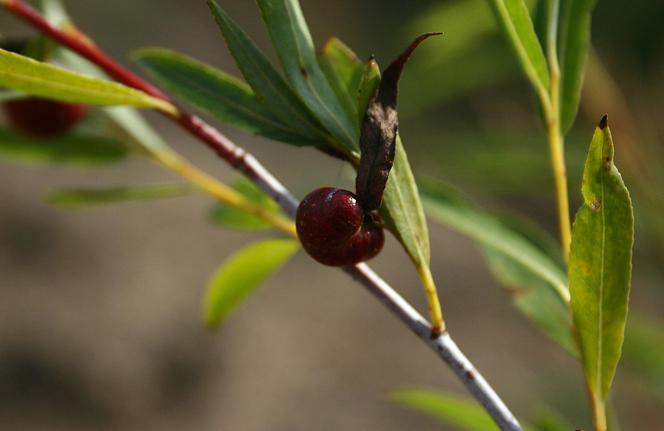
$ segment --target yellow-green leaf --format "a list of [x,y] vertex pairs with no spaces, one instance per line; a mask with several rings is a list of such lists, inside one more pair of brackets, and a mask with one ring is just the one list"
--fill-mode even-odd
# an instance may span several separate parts
[[92,105],[124,105],[142,108],[154,108],[168,113],[175,114],[175,108],[169,103],[150,96],[143,92],[118,83],[94,78],[70,71],[51,64],[42,63],[26,57],[0,49],[0,85],[9,89],[31,95],[62,101]]
[[110,204],[169,198],[185,196],[194,193],[193,187],[183,184],[161,184],[159,185],[127,186],[121,186],[102,189],[96,189],[86,188],[59,190],[49,193],[45,199],[47,203],[61,207],[74,209],[91,207]]
[[561,77],[560,98],[561,102],[560,111],[562,133],[566,133],[572,126],[576,117],[579,105],[587,55],[590,44],[591,20],[592,12],[597,0],[560,0],[560,6],[558,40],[558,49]]
[[626,321],[630,286],[632,253],[634,233],[634,220],[630,196],[614,163],[614,146],[605,115],[594,133],[585,166],[582,184],[583,204],[576,215],[573,227],[569,266],[569,277],[572,311],[587,383],[596,406],[602,407],[608,393],[621,355]]
[[500,24],[508,38],[514,50],[526,76],[540,95],[546,93],[550,84],[550,80],[547,62],[541,45],[537,37],[529,11],[524,0],[489,0]]
[[[260,230],[273,228],[273,225],[240,209],[218,202],[216,202],[209,212],[209,219],[214,223],[226,228],[242,230]],[[233,188],[254,204],[260,206],[266,211],[275,214],[280,214],[280,207],[266,194],[253,183],[244,177],[240,177],[233,185]]]
[[358,126],[362,124],[366,110],[371,100],[376,93],[381,81],[381,72],[376,60],[372,57],[365,65],[363,70],[356,97],[357,110],[358,114],[357,121]]
[[428,229],[426,219],[413,173],[410,166],[407,156],[399,135],[397,134],[394,164],[388,179],[384,194],[384,201],[380,212],[384,217],[388,227],[400,241],[411,258],[417,266],[428,266],[430,259],[430,249]]
[[406,389],[392,392],[390,399],[408,408],[434,418],[442,423],[449,424],[462,431],[490,431],[499,429],[485,410],[478,404],[469,398],[440,391],[436,391],[424,389]]
[[272,273],[285,263],[299,249],[299,244],[296,240],[288,239],[271,239],[252,244],[234,254],[220,266],[208,283],[207,290],[203,305],[203,318],[205,326],[211,329],[216,328],[240,302],[244,299],[262,282]]
[[38,164],[59,164],[79,166],[96,166],[118,162],[124,160],[127,154],[127,149],[117,142],[110,139],[92,136],[68,135],[45,140],[28,137],[8,129],[0,128],[0,159],[6,159],[23,163]]
[[[319,62],[322,69],[352,124],[356,124],[355,119],[358,115],[357,106],[357,96],[364,69],[363,65],[355,53],[349,47],[336,37],[332,37],[325,44],[319,55]],[[358,133],[358,129],[354,132]]]
[[474,240],[481,248],[492,271],[500,283],[510,291],[515,305],[525,316],[548,336],[574,355],[578,354],[571,331],[571,320],[566,300],[569,296],[563,261],[560,251],[544,233],[524,221],[492,214],[477,207],[442,185],[430,185],[425,183],[422,199],[426,209],[432,219]]

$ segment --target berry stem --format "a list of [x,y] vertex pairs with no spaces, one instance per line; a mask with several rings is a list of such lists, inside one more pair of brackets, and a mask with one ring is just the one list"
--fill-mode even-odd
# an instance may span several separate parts
[[[400,320],[407,326],[443,360],[477,400],[489,413],[501,430],[523,431],[516,419],[491,387],[460,350],[447,332],[443,331],[439,337],[431,337],[435,330],[414,308],[377,274],[365,264],[359,264],[354,266],[344,267],[345,271],[374,295]],[[286,214],[292,217],[296,214],[298,202],[293,196],[258,160],[228,139],[220,132],[196,116],[187,112],[176,105],[177,110],[175,114],[161,113],[179,124],[213,150],[223,159],[254,182],[280,205]],[[0,0],[0,6],[52,38],[95,64],[119,81],[153,96],[170,102],[170,98],[153,86],[128,70],[97,48],[86,35],[77,31],[63,31],[49,24],[41,15],[22,0]]]

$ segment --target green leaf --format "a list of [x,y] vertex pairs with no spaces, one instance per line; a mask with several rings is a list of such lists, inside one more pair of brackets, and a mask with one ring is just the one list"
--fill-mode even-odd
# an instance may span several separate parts
[[270,239],[252,244],[236,253],[223,263],[209,281],[203,306],[204,320],[205,326],[211,329],[217,328],[233,309],[273,272],[285,263],[299,249],[299,243],[291,239]]
[[490,0],[492,6],[498,20],[514,50],[526,76],[539,94],[546,94],[550,84],[550,80],[547,63],[540,43],[535,32],[528,8],[523,0]]
[[583,174],[582,189],[584,203],[577,213],[573,226],[569,265],[569,277],[572,311],[588,386],[592,395],[594,403],[603,403],[607,396],[620,358],[624,335],[630,286],[634,221],[630,196],[614,163],[614,146],[605,116],[596,130],[591,143]]
[[574,356],[578,356],[578,350],[572,334],[572,322],[568,307],[556,292],[551,289],[547,282],[522,265],[506,255],[487,246],[480,246],[492,272],[498,281],[510,292],[515,306],[533,325],[539,329],[552,340],[556,342],[568,352]]
[[327,133],[295,93],[274,68],[267,58],[246,34],[226,13],[215,0],[208,0],[208,4],[228,47],[244,77],[259,98],[270,110],[277,117],[292,130],[296,131],[303,136],[323,142],[326,138]]
[[167,90],[201,110],[223,121],[248,132],[291,144],[312,144],[307,139],[293,132],[276,117],[261,103],[248,85],[222,71],[178,53],[160,48],[146,48],[136,52],[134,56]]
[[558,413],[548,408],[546,408],[538,414],[533,424],[533,429],[540,431],[569,431],[575,429],[569,422]]
[[260,9],[275,49],[289,81],[306,105],[314,114],[323,125],[347,150],[357,151],[359,138],[352,120],[348,118],[325,75],[318,64],[313,41],[300,7],[298,0],[257,0]]
[[422,199],[427,212],[435,220],[476,241],[483,251],[490,268],[496,277],[511,293],[515,304],[520,311],[549,337],[573,354],[577,354],[575,343],[571,336],[571,323],[565,299],[568,298],[567,281],[559,249],[554,244],[544,233],[526,223],[505,217],[498,217],[475,207],[450,190],[440,186],[425,184]]
[[558,42],[558,52],[561,76],[560,96],[561,106],[561,126],[563,134],[567,132],[573,124],[577,114],[581,95],[586,60],[590,43],[591,15],[597,0],[561,0],[560,7]]
[[356,98],[357,110],[357,123],[359,127],[363,122],[366,111],[371,100],[374,96],[380,84],[381,78],[381,72],[376,60],[372,57],[364,66],[361,77]]
[[118,83],[97,79],[66,70],[50,64],[38,62],[27,57],[0,49],[0,86],[31,95],[68,102],[92,105],[125,105],[143,108],[155,108],[175,115],[175,108],[169,103]]
[[48,203],[56,206],[74,209],[126,202],[137,201],[161,199],[166,198],[179,197],[192,194],[194,190],[192,187],[180,184],[171,184],[167,185],[131,186],[125,186],[102,189],[80,189],[60,190],[49,193],[44,200]]
[[[246,213],[245,211],[218,202],[214,204],[209,213],[210,220],[214,223],[227,228],[243,230],[254,230],[271,229],[273,226],[263,220]],[[280,208],[270,197],[257,187],[254,183],[241,176],[233,185],[233,189],[239,192],[246,198],[253,203],[274,214],[280,213]]]
[[509,258],[523,267],[548,284],[550,289],[562,298],[568,297],[567,281],[558,259],[523,234],[516,231],[503,221],[488,213],[477,209],[462,200],[449,191],[441,187],[433,188],[427,184],[422,199],[430,215],[437,221],[471,238],[484,246],[489,247]]
[[399,135],[397,134],[394,165],[389,176],[384,194],[383,206],[381,212],[388,227],[400,241],[411,258],[417,266],[428,266],[430,259],[430,249],[428,229],[417,186],[404,148]]
[[497,426],[485,410],[473,400],[446,392],[421,389],[408,389],[394,392],[390,395],[391,399],[401,405],[408,408],[434,418],[443,423],[449,424],[462,431],[485,431],[498,430]]
[[[319,56],[319,63],[323,71],[332,87],[347,115],[352,120],[358,117],[357,99],[359,90],[360,82],[363,76],[364,66],[355,53],[346,45],[336,37],[332,37],[325,44]],[[359,129],[354,132],[359,134]]]
[[127,150],[119,144],[106,138],[87,136],[68,135],[51,139],[40,139],[30,138],[7,129],[0,128],[0,158],[21,162],[45,164],[64,164],[80,166],[95,166],[118,162],[124,159],[127,154]]
[[[175,158],[178,157],[171,147],[154,130],[137,109],[121,106],[115,106],[113,107],[106,107],[101,110],[112,122],[116,127],[115,134],[124,142],[134,145],[144,151],[151,154],[159,153],[164,157],[168,155]],[[68,50],[59,50],[56,57],[57,61],[74,70],[88,75],[103,78],[107,76],[96,66],[90,62]]]
[[627,324],[625,340],[623,348],[623,356],[626,366],[635,374],[640,377],[643,384],[656,396],[660,403],[664,403],[664,348],[664,321],[632,314]]

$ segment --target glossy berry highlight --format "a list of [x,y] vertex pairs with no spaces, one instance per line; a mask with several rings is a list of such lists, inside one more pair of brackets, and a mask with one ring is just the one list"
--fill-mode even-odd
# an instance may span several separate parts
[[306,252],[313,258],[323,264],[333,266],[341,266],[352,265],[375,257],[382,249],[384,242],[384,236],[383,229],[374,217],[366,214],[356,195],[350,191],[329,187],[324,187],[313,191],[303,199],[298,208],[296,216],[296,226],[299,238]]
[[88,107],[84,105],[60,102],[36,97],[22,99],[5,102],[3,107],[8,120],[14,128],[25,134],[33,137],[46,139],[56,137],[67,133],[87,115]]

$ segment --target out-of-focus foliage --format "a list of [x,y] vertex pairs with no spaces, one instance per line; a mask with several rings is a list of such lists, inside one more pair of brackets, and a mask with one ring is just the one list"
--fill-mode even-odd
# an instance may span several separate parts
[[255,243],[237,252],[221,265],[208,282],[207,292],[203,304],[203,319],[205,326],[211,329],[218,327],[231,311],[271,274],[285,263],[299,248],[299,243],[291,239],[270,239]]
[[[222,203],[215,203],[209,213],[209,217],[212,222],[226,228],[244,230],[262,230],[271,228],[272,226],[260,219],[234,207],[229,206]],[[263,192],[256,187],[255,185],[245,178],[241,177],[233,184],[233,188],[253,203],[258,205],[267,211],[276,214],[280,212],[278,205]]]
[[126,202],[131,202],[160,199],[178,197],[184,196],[192,193],[192,187],[182,184],[159,184],[161,185],[137,186],[126,186],[101,189],[80,188],[76,189],[57,190],[48,194],[45,198],[46,202],[53,205],[65,208],[84,208]]

